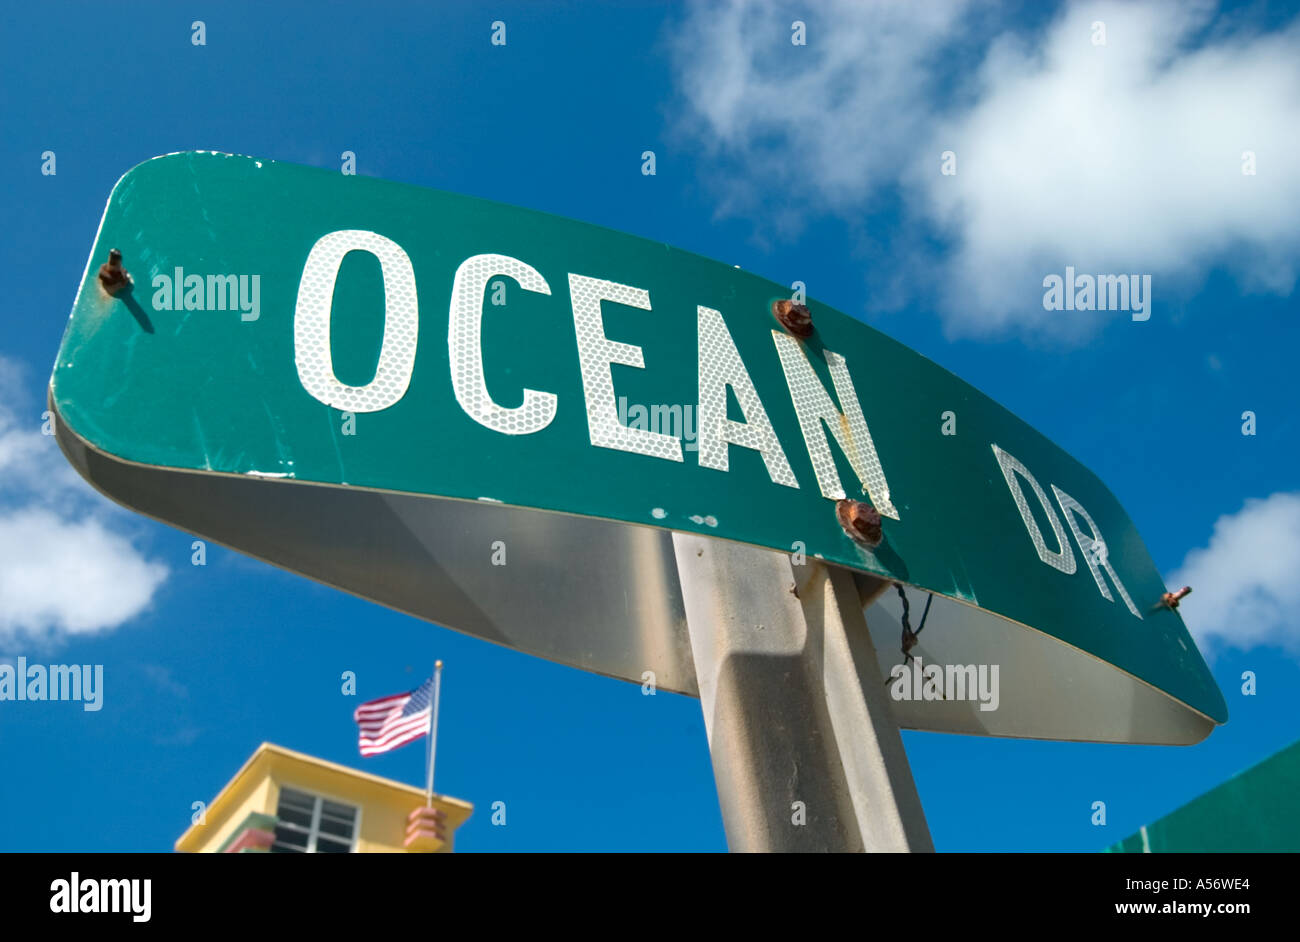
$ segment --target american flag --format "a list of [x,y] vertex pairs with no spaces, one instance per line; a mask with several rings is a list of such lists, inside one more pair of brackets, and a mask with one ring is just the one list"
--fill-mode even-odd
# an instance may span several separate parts
[[387,752],[419,738],[429,732],[432,712],[432,677],[413,691],[369,701],[358,706],[353,715],[358,725],[360,754],[364,757]]

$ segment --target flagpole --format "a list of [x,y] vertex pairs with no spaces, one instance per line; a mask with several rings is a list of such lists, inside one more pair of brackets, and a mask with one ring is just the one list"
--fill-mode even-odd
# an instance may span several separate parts
[[441,660],[436,660],[433,680],[432,703],[429,731],[429,755],[426,784],[426,807],[432,807],[434,769],[436,756],[436,744],[440,691],[440,684],[441,672],[443,664]]

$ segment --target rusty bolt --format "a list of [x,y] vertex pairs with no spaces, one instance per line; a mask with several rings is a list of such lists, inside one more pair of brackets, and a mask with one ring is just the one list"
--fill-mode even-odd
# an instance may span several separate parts
[[105,291],[111,295],[115,295],[130,283],[129,274],[121,267],[121,252],[115,248],[109,252],[109,260],[101,266],[98,272],[98,278]]
[[772,312],[777,319],[788,331],[796,336],[805,338],[811,335],[813,331],[813,325],[810,311],[806,306],[787,299],[780,299],[772,302]]
[[883,537],[880,514],[868,504],[850,499],[842,499],[835,504],[838,521],[848,536],[858,543],[873,548],[881,544]]
[[1191,586],[1185,586],[1176,592],[1167,592],[1162,595],[1162,604],[1169,609],[1177,609],[1181,600],[1186,596],[1192,592]]

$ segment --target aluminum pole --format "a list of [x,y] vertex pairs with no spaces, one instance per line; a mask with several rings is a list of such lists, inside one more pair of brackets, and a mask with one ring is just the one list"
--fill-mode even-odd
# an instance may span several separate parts
[[876,595],[889,584],[811,559],[799,567],[785,554],[692,534],[673,533],[674,547],[720,805],[729,846],[732,851],[933,851],[933,846],[865,621],[860,584]]
[[429,749],[426,784],[426,807],[432,807],[433,786],[436,755],[441,674],[443,665],[442,660],[436,660],[432,683],[432,700],[428,734],[429,738]]

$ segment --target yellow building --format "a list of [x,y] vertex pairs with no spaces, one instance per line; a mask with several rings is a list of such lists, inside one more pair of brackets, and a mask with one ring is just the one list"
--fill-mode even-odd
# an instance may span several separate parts
[[452,852],[456,829],[473,813],[471,803],[435,794],[432,808],[426,808],[424,790],[263,742],[203,812],[202,823],[192,824],[176,842],[176,851],[204,853],[257,852],[317,853],[330,852]]

